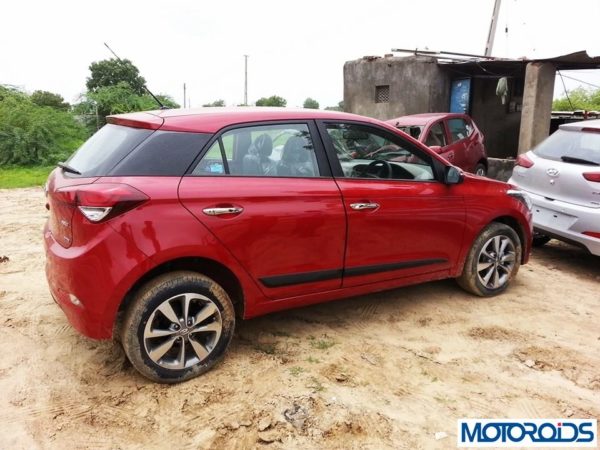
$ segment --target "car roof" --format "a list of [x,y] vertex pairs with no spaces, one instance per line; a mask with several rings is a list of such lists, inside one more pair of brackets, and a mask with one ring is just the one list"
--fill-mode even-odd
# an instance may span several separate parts
[[402,116],[394,119],[387,120],[386,122],[394,126],[409,126],[413,125],[418,126],[424,126],[431,122],[444,118],[468,118],[468,115],[459,113],[438,112],[436,113],[425,113]]
[[578,122],[570,123],[563,124],[559,126],[560,129],[565,130],[575,131],[579,131],[585,128],[589,128],[596,129],[600,131],[600,118],[595,120],[586,120]]
[[241,123],[289,120],[310,120],[314,119],[335,120],[357,120],[382,125],[381,121],[357,115],[342,112],[306,109],[259,107],[208,107],[192,109],[169,109],[107,116],[107,123],[143,128],[190,132],[215,133],[225,127]]

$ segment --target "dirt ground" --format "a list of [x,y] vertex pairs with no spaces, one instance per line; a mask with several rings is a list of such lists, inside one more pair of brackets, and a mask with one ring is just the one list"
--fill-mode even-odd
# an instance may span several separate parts
[[523,268],[508,293],[493,299],[479,299],[462,292],[451,280],[432,283],[290,311],[240,323],[225,362],[203,377],[175,386],[153,384],[140,377],[126,360],[120,347],[110,342],[95,342],[77,335],[50,297],[45,280],[41,230],[46,216],[42,189],[0,190],[0,255],[10,259],[0,263],[0,448],[210,448],[227,449],[266,448],[368,448],[455,448],[457,419],[462,417],[497,418],[600,418],[600,259],[555,241],[534,252],[531,263]]

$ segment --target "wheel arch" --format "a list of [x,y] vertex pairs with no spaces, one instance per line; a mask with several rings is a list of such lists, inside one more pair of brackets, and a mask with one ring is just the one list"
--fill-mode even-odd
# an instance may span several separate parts
[[119,305],[114,323],[113,336],[119,336],[121,326],[124,316],[136,293],[142,286],[152,279],[160,275],[170,272],[181,270],[187,270],[200,273],[210,278],[223,287],[231,299],[237,317],[243,318],[245,305],[243,289],[239,279],[231,270],[221,263],[213,259],[202,257],[182,257],[164,262],[148,271],[137,280],[128,291]]
[[521,255],[521,262],[523,265],[526,261],[526,254],[525,256],[527,246],[526,243],[526,235],[524,230],[520,222],[515,218],[511,216],[505,215],[494,219],[489,223],[501,223],[506,225],[512,228],[517,234],[519,238],[522,250]]

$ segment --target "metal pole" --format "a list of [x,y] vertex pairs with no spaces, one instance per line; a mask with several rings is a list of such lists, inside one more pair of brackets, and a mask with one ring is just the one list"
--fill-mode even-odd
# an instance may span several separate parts
[[186,83],[183,83],[183,108],[186,108]]
[[248,105],[247,81],[248,81],[247,69],[248,65],[248,56],[250,55],[244,55],[245,61],[245,75],[244,94],[244,105]]
[[501,0],[495,0],[493,12],[491,21],[487,40],[485,50],[485,56],[491,56],[492,51],[495,37],[499,13],[501,2]]

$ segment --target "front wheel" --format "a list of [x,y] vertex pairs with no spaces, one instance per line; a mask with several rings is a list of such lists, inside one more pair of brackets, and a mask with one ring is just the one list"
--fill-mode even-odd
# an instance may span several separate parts
[[483,230],[474,242],[466,260],[463,272],[457,279],[458,284],[467,291],[473,294],[485,297],[497,295],[506,289],[519,270],[522,251],[520,240],[516,232],[510,226],[500,223],[492,223]]
[[180,271],[162,275],[149,282],[139,290],[126,314],[121,331],[122,344],[128,358],[136,369],[143,375],[153,381],[165,383],[175,383],[187,380],[210,370],[224,355],[233,335],[235,323],[235,314],[231,300],[223,288],[211,279],[196,272]]

